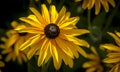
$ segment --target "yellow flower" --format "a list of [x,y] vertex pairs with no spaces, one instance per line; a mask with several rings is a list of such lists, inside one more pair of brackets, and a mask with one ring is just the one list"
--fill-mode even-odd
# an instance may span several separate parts
[[39,55],[38,60],[38,66],[40,66],[45,63],[47,63],[50,58],[52,57],[53,59],[54,65],[56,69],[59,69],[62,63],[62,59],[65,63],[65,64],[72,68],[73,67],[73,63],[74,55],[77,59],[79,56],[78,52],[79,53],[86,57],[86,52],[80,47],[78,45],[82,46],[89,47],[89,45],[85,40],[79,39],[76,37],[74,37],[80,35],[84,34],[89,33],[89,31],[85,29],[77,29],[76,24],[79,20],[79,17],[71,17],[70,19],[70,12],[66,12],[66,8],[64,7],[63,6],[59,13],[58,11],[57,13],[56,8],[54,5],[51,5],[49,11],[44,3],[43,5],[42,3],[41,8],[42,14],[35,9],[36,8],[30,7],[30,10],[35,14],[30,15],[27,17],[22,17],[19,19],[29,24],[31,26],[19,26],[15,29],[18,30],[20,32],[26,32],[31,34],[35,34],[34,36],[29,38],[25,43],[20,46],[20,50],[22,51],[29,47],[30,49],[27,55],[29,59],[34,55],[36,54]]
[[[7,62],[11,60],[16,61],[14,60],[18,60],[18,61],[21,65],[24,60],[26,63],[27,59],[27,58],[23,52],[22,52],[18,49],[21,44],[26,40],[28,36],[26,36],[26,33],[19,33],[16,31],[12,29],[13,30],[9,30],[7,33],[8,38],[3,37],[1,38],[4,43],[5,44],[1,44],[1,46],[3,49],[2,54],[8,54],[5,59],[6,63]],[[19,25],[18,24],[18,23],[14,21],[13,20],[12,24],[14,28]]]
[[[0,56],[0,68],[5,66],[4,62],[2,60],[1,62],[2,56],[1,54]],[[0,71],[1,72],[2,72],[1,68]]]
[[101,3],[104,8],[107,13],[109,11],[109,7],[108,3],[112,5],[114,8],[115,6],[115,1],[113,0],[83,0],[82,7],[84,9],[88,8],[90,11],[91,7],[92,9],[95,4],[95,14],[98,15],[100,11],[101,7]]
[[94,54],[89,54],[88,53],[87,58],[91,60],[87,62],[86,61],[83,65],[83,68],[87,68],[86,71],[87,72],[103,72],[103,68],[101,64],[101,60],[99,56],[94,47],[92,47],[90,48],[93,53]]
[[108,51],[107,58],[106,58],[103,60],[105,63],[114,64],[111,70],[109,71],[112,72],[119,72],[120,71],[119,67],[120,69],[120,32],[115,32],[116,34],[109,32],[108,33],[109,35],[113,37],[117,45],[111,44],[105,44],[101,45],[101,48],[107,49]]

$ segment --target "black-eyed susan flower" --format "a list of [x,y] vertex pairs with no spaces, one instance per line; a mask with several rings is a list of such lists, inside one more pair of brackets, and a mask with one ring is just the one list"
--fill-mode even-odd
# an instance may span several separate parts
[[[8,37],[7,38],[3,37],[0,39],[5,43],[0,45],[1,47],[2,48],[3,48],[2,54],[7,54],[6,58],[5,59],[6,62],[9,62],[11,59],[13,61],[18,60],[18,61],[21,65],[23,61],[26,62],[27,60],[27,58],[24,53],[19,50],[19,46],[24,42],[25,42],[25,41],[29,36],[25,34],[27,33],[19,33],[13,29],[12,29],[8,31],[7,34]],[[18,26],[18,24],[15,20],[14,22],[13,20],[12,25],[15,29],[16,26]]]
[[109,10],[109,4],[111,4],[114,8],[115,6],[115,1],[113,0],[83,0],[82,7],[83,9],[87,9],[88,7],[89,10],[93,8],[95,4],[95,14],[98,15],[100,11],[101,7],[101,5],[102,5],[107,13]]
[[79,17],[71,17],[70,19],[70,12],[66,12],[66,8],[64,6],[58,13],[55,6],[53,5],[51,5],[49,11],[44,3],[43,5],[42,3],[41,8],[41,13],[34,8],[32,7],[30,7],[30,10],[34,13],[26,17],[21,17],[20,20],[25,22],[31,26],[25,25],[27,26],[19,26],[14,30],[16,30],[22,33],[26,32],[31,34],[35,34],[35,35],[29,38],[25,43],[21,45],[19,49],[22,51],[28,48],[30,49],[27,54],[28,58],[30,59],[33,55],[37,54],[39,55],[38,60],[38,66],[40,66],[46,63],[51,57],[53,58],[53,62],[56,69],[59,69],[62,63],[62,59],[63,60],[65,64],[72,68],[73,67],[73,63],[74,55],[77,59],[79,56],[78,52],[79,53],[86,57],[86,52],[80,47],[78,45],[82,46],[89,47],[89,44],[84,40],[80,39],[74,36],[76,36],[84,34],[89,33],[89,31],[85,29],[77,29],[76,24],[79,20]]
[[[2,60],[1,62],[2,56],[1,54],[0,56],[0,68],[5,66],[5,64]],[[1,72],[2,72],[1,68],[0,71]]]
[[119,72],[120,70],[120,32],[115,32],[116,34],[109,32],[108,33],[109,35],[113,37],[117,45],[113,44],[105,44],[101,45],[101,48],[107,49],[108,50],[107,59],[106,57],[103,61],[104,63],[113,64],[112,68],[111,68],[110,72]]
[[94,54],[88,54],[87,57],[90,61],[83,63],[83,68],[87,68],[86,71],[87,72],[103,72],[103,68],[101,64],[101,60],[97,52],[94,47],[92,47],[90,48],[93,53]]

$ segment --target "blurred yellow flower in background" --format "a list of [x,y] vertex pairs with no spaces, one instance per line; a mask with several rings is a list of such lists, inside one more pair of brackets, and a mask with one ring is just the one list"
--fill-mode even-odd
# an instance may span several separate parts
[[[2,60],[1,62],[2,56],[1,54],[0,56],[0,68],[5,66],[4,62]],[[1,72],[2,72],[1,68],[0,71]]]
[[[71,17],[70,19],[70,12],[66,12],[66,8],[63,6],[61,10],[58,13],[55,6],[53,5],[51,5],[49,11],[44,3],[43,5],[42,3],[41,8],[41,13],[36,10],[35,8],[31,7],[30,6],[30,10],[34,13],[26,17],[21,17],[20,20],[26,22],[26,26],[18,26],[15,30],[22,33],[26,32],[27,33],[34,34],[34,36],[30,37],[26,42],[21,45],[19,49],[22,51],[28,48],[29,48],[29,50],[27,54],[27,56],[29,59],[34,55],[39,55],[38,60],[38,66],[42,66],[43,64],[47,63],[50,58],[52,57],[53,59],[54,66],[57,70],[61,67],[62,61],[63,60],[65,64],[72,68],[73,67],[73,63],[74,55],[77,59],[79,56],[78,52],[79,53],[86,57],[86,52],[80,47],[79,46],[89,47],[89,45],[85,40],[81,39],[80,39],[74,36],[82,35],[88,33],[89,33],[89,31],[85,29],[77,29],[76,24],[79,20],[79,17]],[[30,26],[27,25],[28,23]]]
[[101,9],[101,5],[102,5],[107,13],[109,10],[109,4],[111,4],[114,8],[115,6],[115,1],[113,0],[83,0],[82,7],[83,9],[87,9],[88,7],[89,10],[93,8],[95,4],[95,14],[98,15]]
[[109,35],[114,38],[115,41],[117,45],[113,44],[105,44],[101,45],[101,48],[107,49],[108,51],[107,58],[104,59],[103,62],[110,64],[114,65],[113,66],[109,72],[119,72],[120,70],[120,32],[115,32],[115,34],[110,32],[108,32]]
[[[3,48],[2,54],[7,54],[6,58],[5,59],[6,62],[9,62],[11,59],[13,61],[18,60],[19,63],[22,64],[24,60],[25,63],[27,60],[27,58],[23,52],[22,52],[18,49],[21,44],[26,40],[28,36],[26,36],[26,33],[19,33],[16,31],[12,29],[8,31],[7,34],[7,39],[6,37],[2,37],[1,39],[4,43],[5,44],[1,44],[0,47]],[[18,26],[18,24],[15,20],[14,22],[13,20],[12,25],[15,29],[16,26]]]
[[97,52],[94,47],[92,47],[90,48],[93,53],[94,54],[88,54],[87,57],[90,61],[83,63],[83,68],[87,68],[86,71],[87,72],[103,72],[103,68],[101,64],[101,60]]
[[48,0],[46,1],[50,4],[52,0]]

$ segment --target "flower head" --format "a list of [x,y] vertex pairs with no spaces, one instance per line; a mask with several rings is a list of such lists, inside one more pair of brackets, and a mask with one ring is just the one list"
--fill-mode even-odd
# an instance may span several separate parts
[[[36,54],[39,55],[38,60],[38,66],[40,66],[44,63],[48,62],[48,61],[52,56],[54,64],[54,65],[56,69],[59,69],[62,63],[62,59],[65,63],[65,64],[72,68],[73,67],[73,63],[74,55],[77,59],[79,56],[78,52],[79,53],[86,57],[86,52],[80,47],[78,45],[82,46],[89,47],[89,45],[85,40],[79,39],[76,37],[75,36],[81,35],[87,33],[89,33],[89,31],[85,29],[77,29],[76,24],[79,20],[79,17],[71,17],[70,19],[70,12],[66,12],[66,8],[64,6],[58,13],[55,6],[53,5],[51,5],[49,11],[44,3],[43,5],[42,3],[41,8],[41,13],[34,8],[32,7],[30,7],[30,10],[34,13],[26,17],[22,17],[19,19],[27,23],[25,26],[18,26],[15,30],[22,33],[22,32],[26,32],[32,34],[34,34],[34,36],[30,37],[26,42],[21,45],[19,49],[22,51],[28,48],[29,48],[29,50],[27,54],[27,56],[29,59],[34,55]],[[27,25],[28,24],[30,25]]]
[[102,4],[106,12],[110,11],[109,10],[109,4],[111,4],[114,8],[115,6],[115,1],[113,0],[83,0],[82,7],[84,9],[89,8],[87,9],[92,9],[95,4],[95,14],[98,15],[100,11],[101,7]]
[[109,35],[113,37],[117,45],[111,44],[105,44],[101,45],[101,48],[107,49],[108,51],[107,58],[106,58],[102,61],[109,64],[113,64],[113,66],[111,70],[109,71],[112,72],[119,72],[120,71],[119,67],[120,69],[120,32],[116,32],[116,34],[109,32],[108,33]]
[[100,58],[97,52],[94,47],[92,47],[90,48],[93,53],[94,54],[89,54],[88,53],[87,58],[91,60],[87,62],[86,61],[83,65],[83,68],[87,68],[86,71],[87,72],[103,72],[103,67],[102,67]]
[[[5,59],[6,63],[7,62],[11,60],[16,61],[14,60],[18,60],[18,61],[21,65],[24,60],[26,63],[27,59],[27,58],[23,52],[22,52],[18,49],[19,47],[29,36],[26,36],[26,33],[19,33],[16,31],[12,29],[8,31],[7,34],[8,38],[3,37],[1,38],[4,43],[5,44],[1,44],[1,46],[3,49],[2,54],[8,54]],[[12,24],[14,28],[19,25],[18,24],[16,21],[15,21],[13,21]]]

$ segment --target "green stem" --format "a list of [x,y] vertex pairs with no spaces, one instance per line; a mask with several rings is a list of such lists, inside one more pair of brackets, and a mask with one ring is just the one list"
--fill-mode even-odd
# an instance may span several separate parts
[[88,10],[88,29],[91,29],[91,12],[92,11]]

